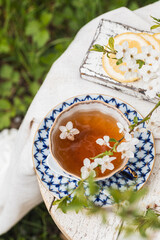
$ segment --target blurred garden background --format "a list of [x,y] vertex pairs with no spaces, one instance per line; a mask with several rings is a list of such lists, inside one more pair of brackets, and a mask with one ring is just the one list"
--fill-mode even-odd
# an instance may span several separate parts
[[[14,0],[0,0],[0,131],[6,128],[18,128],[32,100],[43,81],[53,62],[62,54],[73,39],[78,30],[85,24],[97,16],[105,12],[124,6],[132,10],[139,8],[154,2],[156,0],[53,0],[24,0],[20,1]],[[33,210],[13,228],[6,234],[0,236],[0,240],[58,240],[62,239],[59,232],[48,213],[44,205],[42,204]]]

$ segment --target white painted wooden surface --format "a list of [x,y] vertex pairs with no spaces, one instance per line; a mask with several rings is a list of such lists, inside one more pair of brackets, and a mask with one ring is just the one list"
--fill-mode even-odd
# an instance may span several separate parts
[[[59,209],[57,211],[56,206],[52,206],[52,202],[54,201],[54,198],[50,192],[46,190],[39,180],[40,190],[47,208],[53,219],[62,232],[68,239],[75,240],[120,240],[125,239],[122,233],[118,238],[119,227],[121,223],[120,219],[112,213],[107,214],[108,210],[110,212],[108,209],[104,209],[108,217],[108,222],[104,225],[101,220],[101,217],[98,215],[91,216],[87,216],[84,211],[77,214],[73,212],[70,212],[66,214],[62,213]],[[153,169],[152,173],[146,185],[150,189],[147,195],[141,202],[141,208],[145,209],[147,205],[152,204],[153,202],[160,206],[160,183],[159,185],[160,177],[160,155],[157,155],[156,158],[155,165]],[[160,232],[154,232],[150,235],[150,239],[156,240],[160,239]],[[141,239],[136,236],[137,240]]]

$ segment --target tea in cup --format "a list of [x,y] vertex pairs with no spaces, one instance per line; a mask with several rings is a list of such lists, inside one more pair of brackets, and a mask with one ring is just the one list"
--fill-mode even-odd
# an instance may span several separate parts
[[[111,139],[116,139],[118,140],[124,138],[124,133],[120,131],[117,122],[124,126],[128,127],[130,123],[120,110],[113,106],[104,102],[96,100],[89,101],[85,101],[76,103],[72,105],[60,113],[53,124],[51,128],[49,137],[49,141],[51,156],[49,162],[51,163],[53,160],[53,171],[55,163],[57,172],[58,167],[62,175],[78,179],[82,178],[82,171],[81,171],[84,166],[84,162],[90,161],[90,163],[94,163],[94,157],[106,151],[108,151],[114,146],[115,142],[111,142],[107,145],[108,144],[101,144],[104,140],[106,135]],[[100,180],[111,177],[115,173],[120,171],[125,168],[129,158],[122,158],[122,152],[113,152],[112,168],[111,165],[102,172],[100,167],[95,167],[96,176],[96,180]]]

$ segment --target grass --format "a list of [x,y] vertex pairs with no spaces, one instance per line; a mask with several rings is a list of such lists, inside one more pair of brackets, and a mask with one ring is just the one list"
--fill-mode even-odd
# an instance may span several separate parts
[[9,231],[5,234],[1,236],[0,235],[0,240],[61,240],[60,233],[59,229],[58,229],[45,207],[44,202],[37,207],[31,211],[17,224]]

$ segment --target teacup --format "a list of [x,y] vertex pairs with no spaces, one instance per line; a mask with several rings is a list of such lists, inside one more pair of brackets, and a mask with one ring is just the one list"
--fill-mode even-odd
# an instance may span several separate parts
[[[117,122],[121,123],[124,126],[128,126],[131,124],[128,120],[120,110],[113,106],[107,103],[101,101],[95,100],[90,100],[76,103],[67,108],[60,113],[54,122],[51,128],[49,136],[49,144],[51,156],[50,154],[47,159],[49,167],[55,172],[63,176],[77,180],[81,178],[81,169],[84,163],[84,159],[87,158],[92,162],[92,158],[107,150],[109,150],[108,146],[97,145],[96,139],[103,139],[104,136],[109,135],[110,138],[118,140],[124,137],[123,133],[119,133],[119,129],[117,125]],[[111,157],[116,157],[116,160],[112,161],[114,168],[113,170],[106,169],[103,175],[97,167],[96,172],[96,176],[95,180],[102,180],[110,177],[119,171],[125,177],[132,179],[136,176],[134,172],[129,168],[127,167],[128,159],[121,159],[121,153],[116,153]],[[66,130],[67,123],[70,129]],[[109,144],[113,147],[114,143],[114,142]],[[71,126],[73,131],[71,131],[70,132]],[[76,134],[71,134],[73,132]]]

